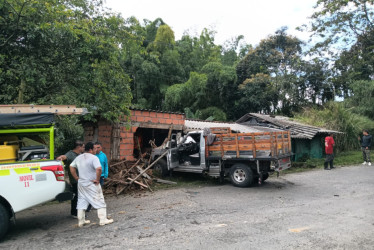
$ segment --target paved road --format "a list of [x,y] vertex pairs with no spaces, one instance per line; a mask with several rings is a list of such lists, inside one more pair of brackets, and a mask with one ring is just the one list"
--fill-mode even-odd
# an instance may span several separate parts
[[0,248],[9,249],[187,249],[374,249],[374,167],[351,166],[339,168],[331,171],[317,170],[271,178],[264,185],[247,188],[235,188],[229,184],[201,187],[172,189],[143,194],[136,197],[107,197],[108,209],[116,223],[102,227],[98,226],[96,211],[90,212],[88,217],[93,223],[83,228],[76,228],[77,220],[68,217],[69,203],[44,205],[23,212],[18,215],[17,225],[13,227],[5,240],[0,244]]

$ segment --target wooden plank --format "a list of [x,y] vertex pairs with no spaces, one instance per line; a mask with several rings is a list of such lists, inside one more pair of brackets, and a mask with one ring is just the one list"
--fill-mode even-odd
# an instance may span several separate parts
[[176,185],[177,183],[178,182],[174,182],[161,179],[156,178],[155,180],[160,183],[171,184]]
[[109,166],[111,167],[121,164],[127,161],[128,160],[125,160],[118,162],[111,165]]
[[137,181],[128,177],[128,178],[126,179],[131,181],[130,184],[131,182],[130,186],[132,183],[135,183],[143,187],[148,188],[148,186],[144,185],[144,184]]
[[87,109],[83,108],[78,108],[74,105],[40,105],[20,104],[17,104],[13,105],[0,105],[0,113],[36,113],[47,112],[56,114],[61,115],[70,115],[74,114],[79,115],[83,114],[87,112]]
[[[148,174],[144,172],[143,174],[143,178],[144,177],[148,179],[152,179],[151,178]],[[139,172],[141,173],[143,170],[140,166],[136,166]]]
[[131,168],[127,170],[124,175],[127,175],[133,168],[137,166],[137,165],[140,161],[140,159],[138,159],[138,161],[134,164],[132,165],[134,166],[129,167]]

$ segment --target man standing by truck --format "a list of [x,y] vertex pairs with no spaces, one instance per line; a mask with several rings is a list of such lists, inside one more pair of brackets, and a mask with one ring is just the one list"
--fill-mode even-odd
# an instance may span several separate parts
[[75,160],[76,157],[84,152],[84,144],[82,141],[78,140],[74,142],[74,149],[69,151],[64,155],[59,156],[55,159],[58,160],[63,161],[65,166],[65,172],[67,172],[69,176],[69,183],[74,194],[74,196],[72,200],[71,201],[71,215],[75,218],[77,218],[77,207],[78,195],[77,182],[73,176],[72,175],[69,167],[71,163]]
[[[78,184],[78,202],[77,206],[78,214],[78,226],[81,227],[85,224],[90,223],[90,221],[85,220],[85,210],[90,203],[98,212],[98,216],[100,220],[99,224],[104,225],[112,223],[114,219],[107,219],[106,203],[105,202],[100,183],[100,179],[102,171],[102,168],[100,164],[99,158],[95,156],[96,152],[96,148],[94,148],[94,144],[92,142],[88,142],[85,146],[85,153],[80,155],[71,163],[70,168],[72,175]],[[79,177],[77,176],[77,169],[79,172]]]

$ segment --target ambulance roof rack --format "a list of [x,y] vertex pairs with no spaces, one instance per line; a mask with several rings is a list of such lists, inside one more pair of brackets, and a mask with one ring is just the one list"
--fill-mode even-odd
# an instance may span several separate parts
[[51,113],[59,115],[83,115],[89,112],[87,110],[86,108],[78,108],[74,105],[44,105],[22,104],[15,104],[13,105],[0,105],[0,114],[4,114],[31,113]]

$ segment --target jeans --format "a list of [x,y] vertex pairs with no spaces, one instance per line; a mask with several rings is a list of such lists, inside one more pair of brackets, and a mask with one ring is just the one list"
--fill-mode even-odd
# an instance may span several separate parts
[[334,156],[333,154],[326,154],[326,156],[324,164],[324,168],[327,169],[328,167],[329,162],[330,164],[330,168],[333,168],[333,164]]

